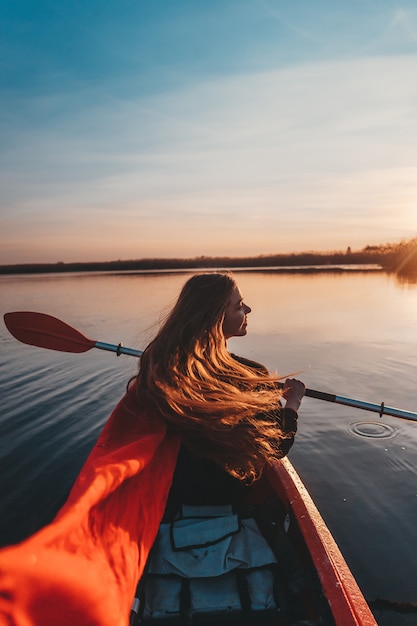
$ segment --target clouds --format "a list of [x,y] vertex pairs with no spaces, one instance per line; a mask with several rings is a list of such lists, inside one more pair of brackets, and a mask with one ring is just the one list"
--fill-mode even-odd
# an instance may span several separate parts
[[[156,64],[155,75],[160,77],[159,89],[146,80],[152,65],[132,74],[113,77],[113,68],[102,81],[100,69],[90,83],[68,71],[64,63],[58,66],[68,80],[58,79],[54,90],[28,90],[26,97],[16,100],[11,90],[2,124],[3,143],[0,148],[1,218],[3,243],[0,263],[36,260],[78,260],[100,260],[138,256],[137,241],[144,256],[196,256],[202,254],[257,254],[304,249],[341,249],[415,235],[417,182],[416,160],[417,54],[308,58],[275,65],[269,56],[261,64],[262,36],[259,32],[257,53],[249,70],[241,67],[221,72],[213,72],[215,63],[196,76],[191,59],[181,64],[188,44],[162,71]],[[257,24],[264,24],[268,14],[290,38],[293,31],[310,46],[324,33],[316,15],[307,30],[306,17],[299,19],[293,9],[284,12],[282,2],[258,2]],[[188,3],[181,4],[185,16],[164,16],[158,41],[171,25],[187,33],[190,24],[202,26],[206,16],[188,12]],[[392,29],[404,29],[410,14],[390,12]],[[44,250],[30,258],[31,240],[46,233]],[[118,50],[114,33],[109,44],[116,58],[127,54],[128,44],[122,40]],[[144,50],[150,64],[150,33],[136,50]],[[226,22],[238,14],[232,1],[224,12]],[[127,33],[145,31],[145,23],[123,27]],[[218,33],[221,11],[207,28]],[[330,29],[331,15],[322,15],[326,30]],[[187,41],[189,46],[199,38],[195,31]],[[235,51],[245,45],[235,35]],[[267,38],[268,50],[272,44],[270,23]],[[323,47],[337,45],[327,36]],[[92,37],[103,42],[103,29]],[[152,15],[151,32],[159,26]],[[157,58],[168,59],[166,51]]]

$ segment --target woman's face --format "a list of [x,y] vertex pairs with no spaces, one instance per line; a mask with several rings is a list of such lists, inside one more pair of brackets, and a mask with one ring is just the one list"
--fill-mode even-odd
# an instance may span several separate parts
[[225,315],[223,323],[223,332],[226,338],[227,339],[233,336],[242,336],[246,334],[247,330],[247,314],[251,312],[251,308],[243,302],[243,298],[238,287],[235,286],[229,298],[225,311]]

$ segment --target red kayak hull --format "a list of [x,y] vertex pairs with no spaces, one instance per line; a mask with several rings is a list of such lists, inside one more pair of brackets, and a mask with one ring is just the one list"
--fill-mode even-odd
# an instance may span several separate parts
[[304,542],[315,568],[324,595],[329,605],[336,626],[377,626],[377,623],[357,583],[332,535],[319,512],[310,495],[290,461],[286,458],[274,464],[268,476],[268,480],[274,491],[291,511],[299,531],[299,540]]

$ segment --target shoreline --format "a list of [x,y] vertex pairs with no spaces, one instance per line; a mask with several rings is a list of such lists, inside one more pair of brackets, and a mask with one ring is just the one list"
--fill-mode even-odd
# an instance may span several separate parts
[[364,255],[359,253],[350,255],[340,254],[324,255],[312,254],[286,255],[278,256],[237,258],[223,257],[203,257],[191,259],[146,259],[134,261],[122,261],[79,263],[35,264],[0,265],[0,275],[37,274],[56,274],[104,272],[120,273],[133,272],[139,273],[161,271],[194,271],[219,270],[239,271],[246,270],[294,272],[329,271],[346,271],[381,270],[386,268],[380,255]]
[[349,247],[344,251],[321,252],[315,251],[288,253],[263,254],[254,256],[250,255],[244,257],[216,256],[206,256],[166,258],[160,257],[104,261],[67,262],[60,261],[53,263],[25,263],[0,265],[0,275],[37,274],[56,274],[104,272],[120,273],[133,272],[139,273],[161,271],[203,271],[207,270],[254,271],[294,272],[359,271],[384,271],[407,275],[417,275],[417,237],[413,240],[394,244],[367,245],[363,250],[353,250]]
[[77,276],[85,274],[130,276],[139,275],[171,274],[207,272],[213,271],[238,273],[243,272],[257,273],[304,274],[335,273],[379,273],[387,271],[382,265],[368,263],[370,264],[326,264],[279,266],[206,266],[202,267],[194,266],[187,267],[165,268],[111,269],[69,269],[65,271],[59,270],[47,270],[43,269],[27,271],[11,271],[9,272],[0,270],[0,276]]

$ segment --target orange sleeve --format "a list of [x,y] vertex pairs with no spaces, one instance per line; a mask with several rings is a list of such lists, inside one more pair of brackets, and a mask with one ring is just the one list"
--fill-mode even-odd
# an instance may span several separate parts
[[160,523],[171,483],[179,446],[179,438],[167,434],[165,424],[160,417],[129,411],[130,395],[126,395],[114,410],[79,475],[66,502],[52,523],[22,543],[0,551],[0,626],[126,626],[137,582],[141,575]]

